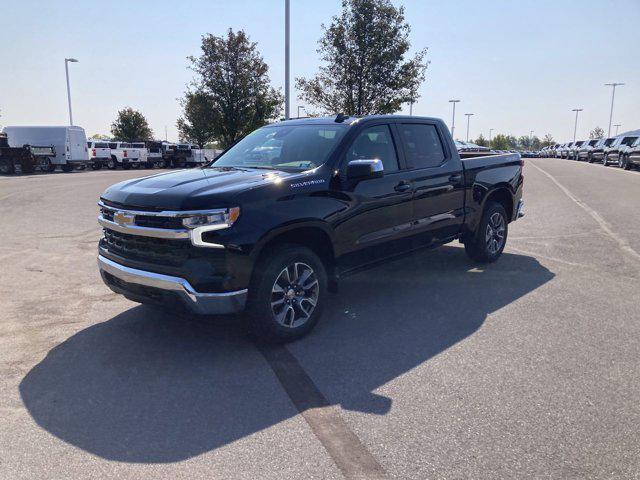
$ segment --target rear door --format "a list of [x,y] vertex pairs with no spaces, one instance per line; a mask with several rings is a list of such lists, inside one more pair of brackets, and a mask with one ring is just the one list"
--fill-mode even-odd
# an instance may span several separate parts
[[401,121],[396,125],[405,162],[410,173],[414,191],[413,200],[413,217],[415,233],[429,233],[433,241],[443,240],[459,233],[464,219],[464,194],[463,167],[458,155],[448,149],[448,145],[444,140],[446,132],[441,132],[439,124],[426,121]]

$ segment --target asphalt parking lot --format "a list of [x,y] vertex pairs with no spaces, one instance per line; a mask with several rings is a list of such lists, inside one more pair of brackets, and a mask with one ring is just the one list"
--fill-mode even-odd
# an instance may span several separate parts
[[309,337],[283,348],[257,347],[243,335],[237,318],[201,319],[175,316],[161,310],[137,305],[111,293],[101,281],[96,268],[97,197],[108,185],[149,171],[104,171],[0,178],[0,296],[0,479],[69,478],[169,479],[500,478],[640,478],[640,178],[640,173],[556,159],[527,159],[525,170],[526,216],[511,226],[507,249],[498,263],[482,268],[470,263],[458,243],[435,250],[420,252],[347,279],[328,307],[320,324]]

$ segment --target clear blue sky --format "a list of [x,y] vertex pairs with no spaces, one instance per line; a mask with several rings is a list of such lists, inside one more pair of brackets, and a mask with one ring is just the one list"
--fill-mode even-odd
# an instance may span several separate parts
[[[472,111],[471,137],[490,131],[527,136],[532,129],[536,135],[553,134],[556,140],[570,140],[573,134],[573,108],[582,108],[577,135],[583,138],[596,124],[607,129],[611,91],[603,83],[626,82],[617,91],[613,123],[622,123],[622,130],[640,128],[640,0],[602,1],[455,1],[397,0],[393,3],[406,6],[406,19],[412,27],[411,39],[413,48],[428,47],[431,64],[414,114],[442,117],[451,123],[450,98],[459,98],[456,136],[465,137],[464,113]],[[284,0],[195,0],[190,2],[148,1],[77,2],[65,1],[9,0],[2,5],[0,33],[0,124],[63,124],[68,121],[63,57],[78,57],[80,63],[70,65],[75,124],[85,127],[88,134],[107,133],[118,109],[128,105],[144,112],[158,137],[163,137],[166,124],[170,140],[176,140],[175,122],[180,113],[178,101],[191,77],[186,56],[199,54],[200,36],[206,33],[221,35],[229,28],[244,29],[257,44],[270,68],[270,76],[275,87],[284,87]],[[316,43],[321,34],[321,26],[340,10],[340,0],[291,0],[292,76],[310,76],[318,67]],[[293,97],[293,112],[300,102]]]

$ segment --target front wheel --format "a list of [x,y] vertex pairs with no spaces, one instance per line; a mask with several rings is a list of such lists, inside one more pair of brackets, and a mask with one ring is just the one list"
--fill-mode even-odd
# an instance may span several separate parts
[[256,269],[250,287],[247,307],[249,331],[259,339],[275,342],[287,342],[300,338],[312,330],[318,321],[327,295],[327,275],[325,266],[318,256],[311,250],[302,246],[290,244],[282,245],[269,253]]
[[625,170],[630,170],[631,168],[631,163],[630,163],[628,154],[627,154],[623,156],[622,157],[621,167]]
[[588,154],[588,155],[587,159],[588,163],[593,163],[593,158],[592,154]]
[[501,255],[505,247],[508,234],[508,221],[505,209],[501,204],[494,202],[490,202],[486,207],[476,233],[473,237],[464,242],[465,250],[467,254],[472,260],[483,263],[488,263],[495,262]]
[[63,172],[68,173],[72,171],[74,167],[71,164],[67,163],[63,165],[62,164],[61,168]]
[[609,165],[608,164],[608,155],[603,155],[602,165],[603,164],[605,166]]

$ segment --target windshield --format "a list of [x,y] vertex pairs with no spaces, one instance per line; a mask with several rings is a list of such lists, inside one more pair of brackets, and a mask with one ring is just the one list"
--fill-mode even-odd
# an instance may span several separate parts
[[284,125],[264,127],[251,133],[217,159],[211,167],[232,167],[261,168],[282,170],[301,171],[314,168],[324,163],[333,149],[341,138],[347,127],[343,125]]

